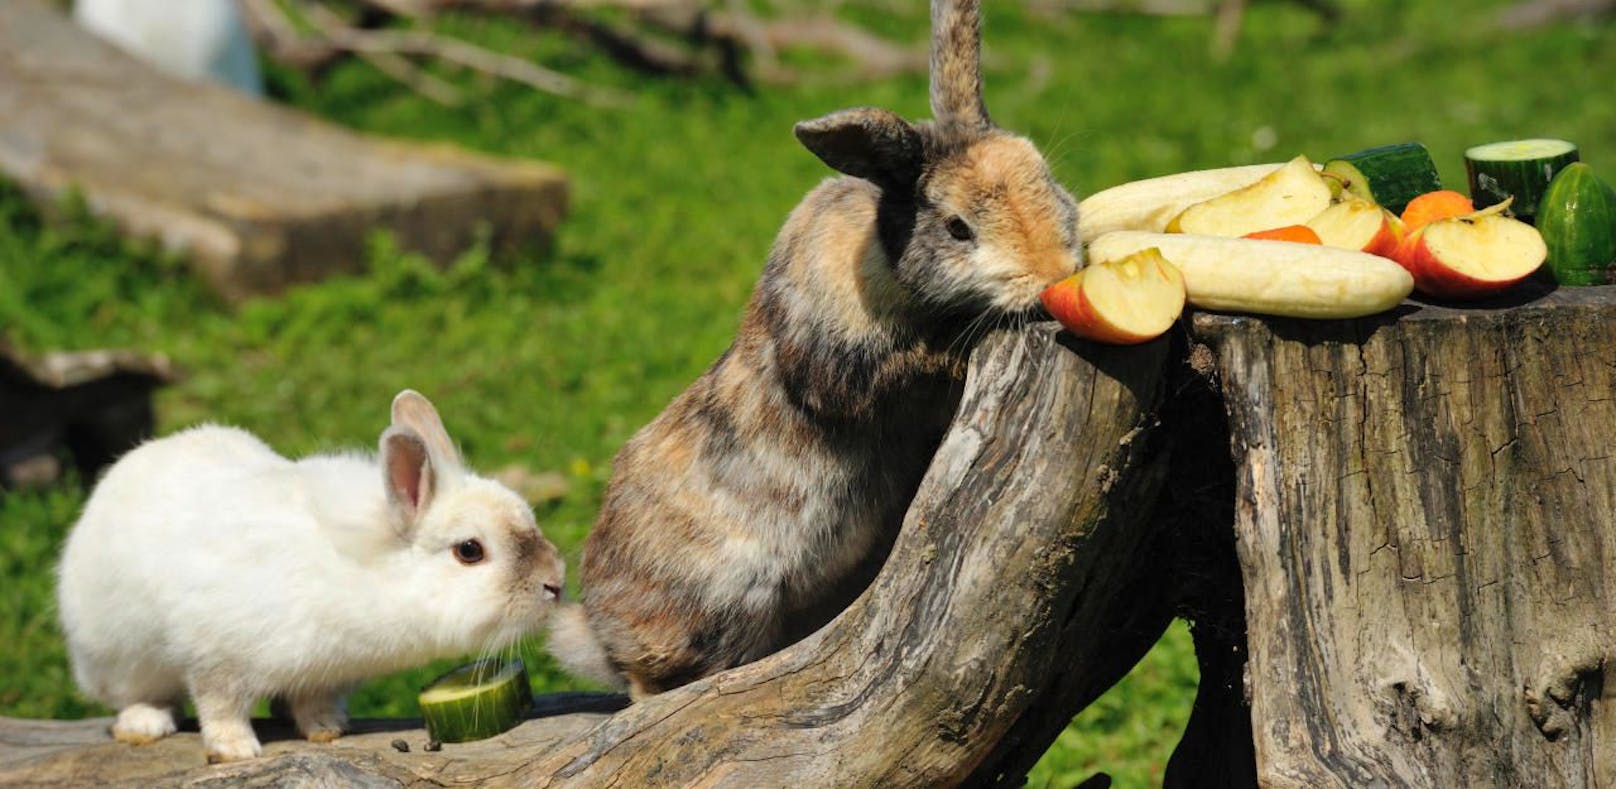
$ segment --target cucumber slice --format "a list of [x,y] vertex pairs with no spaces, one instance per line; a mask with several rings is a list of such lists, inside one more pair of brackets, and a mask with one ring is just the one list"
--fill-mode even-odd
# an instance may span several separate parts
[[1511,196],[1516,197],[1512,208],[1518,218],[1531,222],[1551,179],[1565,166],[1580,159],[1576,144],[1565,140],[1549,138],[1536,138],[1492,143],[1470,147],[1464,153],[1472,201],[1478,209],[1499,203]]
[[432,739],[445,743],[463,742],[491,737],[508,730],[520,723],[533,701],[524,662],[519,659],[507,661],[485,658],[457,668],[437,678],[420,692],[418,700],[424,722]]
[[1567,286],[1601,285],[1611,281],[1612,269],[1616,264],[1616,189],[1593,173],[1588,164],[1577,162],[1566,166],[1550,181],[1536,216],[1538,230],[1543,235],[1548,251],[1547,264],[1556,281]]
[[1444,188],[1428,148],[1417,141],[1382,146],[1361,151],[1330,160],[1324,165],[1324,171],[1342,178],[1344,189],[1358,196],[1373,201],[1396,214],[1401,214],[1406,204],[1416,196]]

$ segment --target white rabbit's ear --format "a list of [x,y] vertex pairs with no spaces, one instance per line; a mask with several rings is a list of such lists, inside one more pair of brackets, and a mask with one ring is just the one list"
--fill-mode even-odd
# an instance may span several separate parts
[[410,427],[425,443],[439,467],[448,466],[459,467],[463,465],[458,451],[448,434],[435,408],[427,398],[413,390],[406,389],[396,395],[391,407],[392,425]]
[[380,441],[381,463],[388,502],[404,530],[403,536],[410,538],[421,515],[431,503],[437,487],[437,474],[432,453],[424,440],[410,426],[394,425],[383,432]]

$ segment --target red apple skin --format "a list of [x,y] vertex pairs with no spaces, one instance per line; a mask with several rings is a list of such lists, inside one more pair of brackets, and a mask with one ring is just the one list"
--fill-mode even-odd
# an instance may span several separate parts
[[1384,220],[1379,231],[1362,250],[1367,253],[1396,260],[1395,254],[1403,240],[1404,228],[1402,221],[1388,210],[1382,209]]
[[1382,255],[1396,262],[1415,277],[1417,284],[1419,281],[1419,273],[1415,266],[1416,249],[1421,246],[1424,228],[1420,228],[1412,233],[1399,236],[1389,253]]
[[1414,277],[1416,289],[1433,297],[1455,300],[1473,300],[1489,297],[1508,289],[1530,275],[1530,271],[1518,277],[1502,280],[1481,280],[1451,268],[1430,252],[1424,241],[1423,228],[1407,239],[1401,249],[1408,259],[1397,259]]
[[1155,338],[1126,331],[1110,323],[1096,313],[1082,292],[1083,271],[1079,272],[1052,285],[1041,292],[1040,299],[1047,311],[1069,331],[1077,336],[1103,343],[1117,345],[1133,345],[1143,343]]

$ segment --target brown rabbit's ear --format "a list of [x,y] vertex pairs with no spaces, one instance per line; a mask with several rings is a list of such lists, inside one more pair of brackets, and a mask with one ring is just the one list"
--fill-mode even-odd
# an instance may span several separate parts
[[798,123],[793,130],[800,142],[829,166],[846,174],[872,181],[885,187],[911,185],[919,178],[923,159],[923,144],[919,133],[914,126],[896,114],[884,109],[867,107],[842,110],[818,119]]
[[413,428],[403,425],[394,425],[383,432],[380,441],[381,463],[388,503],[404,530],[402,535],[407,539],[411,537],[422,513],[428,508],[436,492],[438,477],[433,455],[427,444]]
[[930,102],[934,119],[941,125],[984,130],[993,126],[982,97],[980,42],[980,0],[931,0]]
[[391,418],[393,426],[408,426],[423,441],[440,466],[462,466],[459,453],[443,424],[436,409],[428,399],[414,390],[406,389],[397,394],[391,404]]

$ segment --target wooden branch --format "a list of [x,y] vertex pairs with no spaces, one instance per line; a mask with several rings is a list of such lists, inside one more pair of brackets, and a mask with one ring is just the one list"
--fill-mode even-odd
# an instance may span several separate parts
[[1214,31],[1211,47],[1211,54],[1215,60],[1225,60],[1232,55],[1243,21],[1247,0],[1220,0],[1216,9]]
[[1503,9],[1497,16],[1497,26],[1507,29],[1517,29],[1537,27],[1565,20],[1581,18],[1592,18],[1616,13],[1616,0],[1528,0]]
[[1033,7],[1042,13],[1048,14],[1054,12],[1133,14],[1149,16],[1203,16],[1211,12],[1212,0],[1033,0]]
[[402,56],[424,57],[529,86],[536,90],[601,106],[622,106],[631,100],[629,93],[587,84],[522,58],[495,52],[472,43],[426,30],[363,30],[345,23],[329,9],[312,0],[301,0],[300,6],[315,30],[310,34],[299,34],[273,0],[249,0],[246,8],[256,30],[267,39],[264,46],[271,55],[286,62],[308,66],[323,64],[339,53],[353,53],[374,64],[385,73],[441,102],[458,102],[458,90],[403,60]]
[[1266,787],[1580,787],[1616,785],[1616,683],[1606,678],[1616,655],[1616,461],[1616,287],[1520,290],[1508,303],[1458,309],[1429,305],[1350,323],[1198,315],[1195,333],[1214,348],[1229,416],[1237,473],[1235,524],[1246,598],[1252,719],[1260,780]]
[[[731,0],[719,11],[698,0],[362,0],[395,15],[420,21],[448,9],[524,18],[539,27],[563,31],[584,38],[628,66],[657,74],[686,75],[717,72],[742,85],[756,80],[776,84],[796,81],[802,75],[779,64],[776,51],[787,48],[806,48],[837,55],[853,62],[858,78],[871,79],[925,71],[929,59],[924,51],[891,42],[856,27],[825,16],[762,21],[742,2]],[[602,21],[591,14],[604,9],[629,11],[639,25],[683,42],[683,46],[625,25]]]
[[[430,100],[443,105],[453,107],[463,104],[464,98],[462,92],[451,84],[422,69],[398,53],[382,51],[355,51],[358,56],[373,67]],[[327,41],[340,36],[347,26],[343,20],[323,5],[309,5],[306,10],[309,20]]]
[[[0,783],[135,782],[150,786],[300,779],[358,784],[380,778],[422,786],[470,783],[487,786],[719,785],[732,786],[1016,785],[1075,713],[1120,678],[1157,639],[1171,617],[1171,596],[1149,556],[1158,540],[1151,513],[1164,472],[1154,415],[1169,347],[1165,339],[1139,348],[1103,348],[1081,343],[1047,325],[990,337],[974,356],[960,411],[913,503],[892,554],[874,584],[832,624],[781,653],[635,704],[615,715],[567,714],[531,720],[499,738],[421,754],[423,735],[411,722],[373,723],[327,747],[293,739],[269,742],[263,759],[220,767],[205,767],[196,734],[182,733],[141,749],[104,741],[103,723],[0,722]],[[400,737],[413,748],[404,754],[388,746]]]

